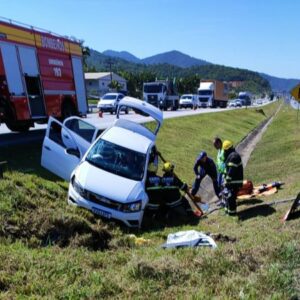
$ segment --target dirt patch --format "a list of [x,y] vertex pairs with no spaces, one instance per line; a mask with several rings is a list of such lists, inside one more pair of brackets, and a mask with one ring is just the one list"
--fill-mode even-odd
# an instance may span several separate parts
[[54,217],[50,215],[40,214],[37,211],[35,214],[25,215],[16,222],[9,217],[2,225],[0,232],[1,237],[9,238],[14,241],[17,240],[23,240],[30,248],[43,247],[51,245],[55,245],[63,248],[68,246],[79,247],[85,247],[91,250],[102,250],[107,249],[112,236],[103,224],[95,222],[96,223],[91,223],[84,218],[74,215],[67,215]]
[[223,242],[228,242],[233,243],[237,241],[238,240],[234,237],[232,237],[219,233],[215,234],[211,234],[210,236],[216,241]]

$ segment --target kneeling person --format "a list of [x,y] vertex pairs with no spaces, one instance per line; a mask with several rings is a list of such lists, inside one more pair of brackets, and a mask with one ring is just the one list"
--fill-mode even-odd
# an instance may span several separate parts
[[187,200],[182,195],[180,191],[184,192],[188,191],[188,185],[179,179],[174,173],[174,165],[169,162],[165,162],[163,166],[163,171],[164,173],[161,180],[163,189],[163,196],[167,211],[167,215],[166,216],[168,220],[172,223],[179,223],[192,221],[196,219],[194,214]]

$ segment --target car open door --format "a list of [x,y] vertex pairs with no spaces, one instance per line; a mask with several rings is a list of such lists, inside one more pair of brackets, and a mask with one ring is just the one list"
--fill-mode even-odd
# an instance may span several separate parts
[[69,181],[72,172],[78,164],[83,154],[78,146],[69,129],[64,126],[64,125],[54,118],[50,117],[49,119],[45,137],[43,142],[42,151],[41,165],[48,170],[58,176],[68,181]]

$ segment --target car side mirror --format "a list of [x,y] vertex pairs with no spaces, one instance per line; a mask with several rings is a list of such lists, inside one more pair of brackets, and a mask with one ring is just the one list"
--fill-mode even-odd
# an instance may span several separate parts
[[66,151],[67,154],[75,156],[79,158],[80,158],[80,151],[77,149],[71,148],[67,148]]

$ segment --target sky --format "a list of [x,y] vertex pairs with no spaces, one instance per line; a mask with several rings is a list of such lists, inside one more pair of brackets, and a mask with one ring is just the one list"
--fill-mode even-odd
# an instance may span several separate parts
[[248,69],[283,78],[300,78],[300,54],[299,21],[300,1],[295,0],[164,0],[14,0],[0,0],[0,16],[6,18],[45,29],[63,35],[73,36],[84,41],[85,45],[100,52],[110,49],[117,51],[127,51],[139,58],[143,58],[173,50],[177,50],[191,56],[217,64]]

